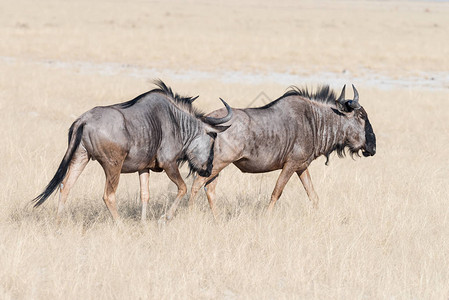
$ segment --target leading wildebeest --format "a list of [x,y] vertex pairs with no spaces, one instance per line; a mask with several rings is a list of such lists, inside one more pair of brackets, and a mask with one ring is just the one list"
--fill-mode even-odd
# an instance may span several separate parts
[[42,193],[34,199],[36,207],[40,205],[60,186],[60,196],[58,210],[58,221],[61,214],[69,192],[80,174],[90,159],[98,161],[104,170],[106,177],[106,182],[103,199],[114,219],[118,219],[115,194],[119,181],[120,173],[128,173],[139,172],[142,206],[142,220],[145,220],[149,193],[148,189],[149,171],[165,171],[167,175],[179,188],[175,204],[185,195],[187,189],[177,167],[180,162],[187,161],[192,170],[203,176],[209,176],[212,168],[214,141],[218,133],[225,130],[230,126],[219,126],[232,118],[232,109],[222,100],[228,113],[224,118],[207,117],[192,107],[191,103],[195,98],[178,96],[161,81],[156,81],[157,88],[124,103],[93,108],[82,115],[71,125],[68,136],[68,147],[55,175]]
[[[327,156],[326,165],[331,153],[335,151],[341,157],[345,155],[345,149],[348,148],[351,155],[358,154],[361,149],[364,156],[373,156],[376,151],[376,139],[365,109],[359,105],[359,94],[353,85],[354,96],[353,100],[345,100],[345,86],[338,98],[327,86],[323,86],[315,93],[311,93],[306,89],[299,89],[294,87],[278,99],[260,108],[237,109],[233,108],[232,127],[216,139],[212,172],[210,176],[204,177],[198,176],[193,183],[189,204],[191,206],[198,191],[205,183],[208,200],[215,217],[214,203],[215,191],[218,174],[223,168],[232,163],[238,167],[242,172],[255,173],[262,173],[282,169],[272,194],[268,209],[272,209],[293,173],[297,173],[310,199],[315,207],[318,205],[318,197],[313,187],[309,173],[307,168],[313,160],[322,155]],[[216,117],[224,114],[223,108],[208,115]]]

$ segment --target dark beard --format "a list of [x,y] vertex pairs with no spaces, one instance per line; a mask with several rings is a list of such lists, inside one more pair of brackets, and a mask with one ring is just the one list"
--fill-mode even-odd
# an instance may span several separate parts
[[349,145],[350,144],[345,143],[343,144],[339,144],[335,145],[332,149],[325,154],[326,160],[325,165],[328,165],[329,161],[330,154],[335,151],[337,152],[338,157],[343,158],[345,157],[347,152],[350,154],[351,158],[355,159],[354,158],[354,156],[356,156],[361,157],[359,152],[362,149],[358,148],[354,148]]

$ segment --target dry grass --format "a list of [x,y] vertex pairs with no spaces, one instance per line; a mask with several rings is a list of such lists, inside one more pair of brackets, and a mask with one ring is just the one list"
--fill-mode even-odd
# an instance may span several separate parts
[[[449,190],[448,151],[448,89],[432,90],[405,88],[383,89],[358,83],[361,100],[369,115],[378,139],[378,154],[370,159],[331,158],[330,167],[324,167],[324,159],[319,159],[309,168],[321,201],[319,210],[313,212],[297,177],[291,179],[272,216],[266,217],[264,209],[279,172],[255,175],[243,174],[231,166],[223,171],[217,190],[221,219],[214,223],[203,192],[191,213],[183,206],[172,223],[159,227],[157,221],[177,192],[164,174],[150,174],[151,201],[148,225],[140,225],[137,174],[123,175],[118,189],[119,210],[125,222],[121,228],[114,226],[101,199],[104,182],[102,170],[96,162],[90,162],[71,193],[65,221],[59,230],[54,223],[57,198],[50,198],[42,208],[32,209],[29,201],[39,193],[54,173],[66,147],[66,132],[75,117],[92,107],[127,100],[150,88],[149,78],[136,77],[123,71],[113,73],[90,72],[72,65],[73,61],[130,63],[143,67],[220,71],[228,69],[260,71],[300,70],[312,74],[315,69],[332,70],[350,69],[356,76],[366,68],[400,77],[412,72],[448,70],[448,41],[441,36],[448,25],[446,4],[410,2],[342,2],[336,3],[314,2],[263,4],[253,3],[217,6],[201,2],[184,6],[177,2],[145,4],[139,3],[61,3],[45,0],[39,6],[26,2],[8,3],[2,11],[0,56],[13,56],[15,61],[0,60],[0,131],[2,165],[0,172],[0,299],[51,299],[226,298],[304,298],[352,299],[356,298],[445,299],[449,298],[449,209],[446,202]],[[165,80],[177,91],[190,95],[202,94],[197,105],[208,111],[221,106],[215,99],[222,96],[235,106],[245,106],[262,91],[271,97],[280,96],[292,82],[237,83],[192,77],[177,80],[166,76]],[[59,60],[69,63],[63,67],[41,61]],[[298,25],[301,35],[289,29],[292,24]],[[361,35],[364,31],[371,34],[369,39]]]

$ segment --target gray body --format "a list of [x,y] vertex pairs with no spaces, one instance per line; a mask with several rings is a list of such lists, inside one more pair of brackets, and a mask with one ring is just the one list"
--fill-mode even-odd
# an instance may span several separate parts
[[[318,206],[318,197],[314,189],[307,169],[311,162],[321,155],[328,157],[333,151],[337,151],[339,156],[343,156],[347,147],[351,154],[357,154],[361,150],[364,156],[370,156],[375,154],[376,146],[375,136],[365,111],[358,103],[358,93],[354,87],[354,100],[344,100],[344,87],[339,98],[327,87],[323,87],[314,94],[310,94],[305,90],[294,89],[288,92],[282,97],[263,107],[259,108],[233,109],[232,127],[217,137],[214,147],[214,155],[213,168],[210,176],[204,177],[197,177],[193,184],[189,204],[192,205],[196,194],[202,186],[207,185],[206,193],[211,207],[215,215],[214,207],[215,189],[219,172],[225,167],[232,163],[243,172],[250,173],[262,173],[282,169],[281,173],[272,194],[269,209],[271,210],[289,179],[295,172],[299,176],[314,207]],[[220,109],[211,113],[210,116],[217,117],[224,115],[224,110]]]
[[220,119],[205,117],[194,109],[191,104],[192,98],[184,98],[172,93],[171,89],[162,82],[157,82],[159,89],[155,89],[130,101],[113,105],[93,108],[79,117],[72,125],[69,132],[69,143],[67,151],[55,175],[46,188],[39,196],[34,199],[36,207],[40,205],[60,186],[60,196],[58,212],[58,219],[62,213],[69,191],[90,159],[98,161],[103,168],[106,176],[105,192],[103,198],[114,219],[118,220],[118,213],[116,208],[115,193],[119,181],[120,173],[128,173],[139,172],[142,204],[142,220],[146,219],[146,211],[149,198],[148,184],[149,178],[149,170],[160,172],[164,170],[168,177],[178,186],[178,194],[175,202],[179,202],[187,190],[178,168],[178,163],[187,161],[192,171],[209,177],[212,168],[213,150],[214,141],[217,133],[228,129],[217,125],[229,120],[232,116],[232,112],[229,106],[222,100],[228,111],[228,116]]
[[[103,107],[97,107],[83,114],[78,121],[85,124],[81,144],[87,151],[91,159],[97,160],[102,164],[115,164],[122,163],[121,173],[132,173],[148,169],[160,171],[167,165],[182,158],[190,143],[199,133],[205,134],[202,122],[189,114],[173,106],[164,94],[157,93],[150,93],[133,105],[127,108],[122,108],[120,104]],[[181,129],[183,123],[189,124],[191,130],[187,133]],[[122,162],[120,157],[124,157]]]

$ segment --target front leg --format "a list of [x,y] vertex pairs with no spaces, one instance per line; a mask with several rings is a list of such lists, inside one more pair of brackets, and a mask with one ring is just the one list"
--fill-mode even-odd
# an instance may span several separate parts
[[318,208],[319,199],[317,194],[314,189],[311,179],[308,169],[303,170],[305,171],[298,171],[296,172],[300,179],[307,194],[310,201],[311,201],[314,209]]
[[205,185],[209,178],[213,178],[212,177],[208,177],[196,176],[192,185],[191,190],[190,196],[188,202],[189,209],[191,209],[193,208],[195,199],[197,194],[201,188],[202,187]]
[[176,185],[178,189],[178,193],[175,200],[169,209],[166,215],[166,220],[170,220],[173,218],[174,214],[175,213],[180,202],[186,193],[187,189],[186,185],[181,176],[177,165],[176,163],[172,164],[171,164],[164,168],[165,171],[168,176]]
[[207,181],[205,186],[204,187],[209,204],[211,210],[213,214],[215,220],[217,220],[218,216],[218,214],[217,210],[215,206],[215,189],[218,182],[218,175],[214,177],[213,177]]
[[141,221],[142,223],[146,222],[147,214],[147,209],[150,196],[149,191],[149,169],[147,169],[139,171],[140,190],[141,204],[142,202]]

